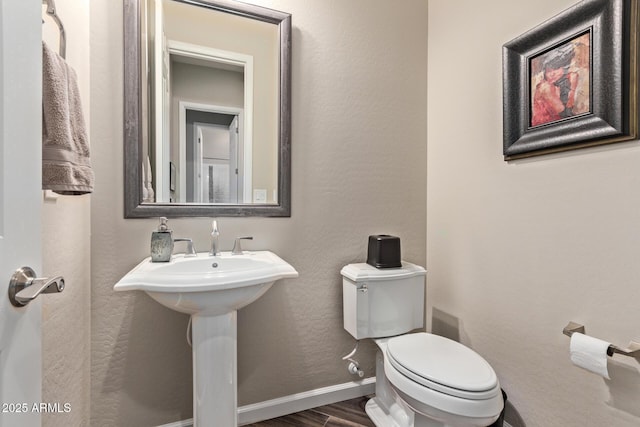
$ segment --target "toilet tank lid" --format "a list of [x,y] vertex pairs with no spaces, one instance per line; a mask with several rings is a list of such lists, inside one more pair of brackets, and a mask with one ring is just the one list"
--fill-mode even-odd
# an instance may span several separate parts
[[355,282],[370,281],[378,281],[400,279],[426,275],[426,271],[423,267],[410,263],[402,261],[402,267],[396,268],[388,268],[380,269],[364,263],[349,264],[342,268],[341,273],[343,276]]

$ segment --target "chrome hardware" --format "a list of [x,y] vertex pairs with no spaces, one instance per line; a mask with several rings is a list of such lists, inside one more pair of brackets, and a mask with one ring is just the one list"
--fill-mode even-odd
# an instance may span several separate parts
[[368,290],[368,288],[366,284],[364,285],[363,285],[357,288],[357,290],[363,293],[366,293]]
[[348,366],[348,371],[350,374],[357,375],[361,378],[364,377],[364,373],[362,369],[360,369],[358,360],[353,359],[358,349],[359,341],[356,341],[355,347],[352,352],[342,358],[342,360],[346,360],[350,362]]
[[571,321],[570,321],[567,326],[563,329],[563,334],[564,334],[570,337],[572,336],[574,332],[585,334],[585,328],[584,326]]
[[54,0],[42,0],[42,4],[46,4],[47,6],[46,13],[52,17],[59,29],[60,36],[59,41],[59,53],[62,58],[66,58],[66,35],[64,26],[62,22],[57,14]]
[[185,257],[192,257],[197,256],[197,253],[194,246],[192,239],[188,238],[177,238],[172,240],[174,243],[179,242],[187,242],[187,245],[185,253]]
[[239,237],[235,239],[234,245],[232,251],[232,255],[242,255],[243,251],[241,245],[241,240],[253,240],[253,236],[249,236],[245,237]]
[[[608,356],[613,356],[614,352],[615,353],[635,358],[640,360],[640,343],[631,341],[627,349],[620,348],[614,345],[610,345],[607,351]],[[585,334],[585,328],[584,326],[571,321],[567,325],[563,330],[563,334],[564,334],[570,337],[575,333],[580,333]]]
[[58,293],[63,291],[65,286],[64,278],[61,275],[53,278],[36,278],[36,273],[29,267],[22,267],[14,272],[11,278],[9,286],[8,295],[11,302],[14,306],[19,307],[25,306],[39,295],[43,293]]
[[218,225],[216,220],[213,220],[212,224],[211,241],[211,249],[209,253],[210,256],[217,256],[220,254],[219,245],[219,232]]
[[348,371],[350,374],[357,375],[361,378],[365,377],[364,376],[364,370],[360,369],[359,365],[357,361],[351,361],[349,365],[348,366]]

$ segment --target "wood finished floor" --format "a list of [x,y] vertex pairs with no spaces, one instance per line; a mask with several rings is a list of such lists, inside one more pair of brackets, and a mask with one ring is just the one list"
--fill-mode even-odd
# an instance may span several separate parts
[[301,427],[375,427],[364,411],[365,405],[369,397],[362,397],[337,403],[323,406],[297,413],[256,423],[250,424],[244,427],[286,427],[290,426]]

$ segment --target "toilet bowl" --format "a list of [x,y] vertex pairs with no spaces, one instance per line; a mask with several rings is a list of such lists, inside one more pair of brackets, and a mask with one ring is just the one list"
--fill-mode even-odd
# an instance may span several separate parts
[[424,332],[406,333],[423,326],[424,310],[424,280],[426,272],[422,267],[403,262],[401,268],[380,270],[365,264],[350,264],[342,269],[345,329],[357,339],[373,338],[379,348],[376,360],[376,395],[366,403],[366,412],[377,427],[487,427],[499,417],[504,405],[498,378],[489,363],[473,350],[453,340]]

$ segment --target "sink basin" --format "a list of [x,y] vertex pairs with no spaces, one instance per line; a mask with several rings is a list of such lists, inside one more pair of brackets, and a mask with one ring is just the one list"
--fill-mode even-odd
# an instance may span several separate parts
[[168,263],[152,263],[149,258],[144,260],[123,277],[114,287],[115,291],[142,290],[162,305],[177,311],[189,314],[214,315],[226,313],[246,306],[261,296],[279,279],[298,277],[298,273],[292,266],[270,251],[255,251],[236,256],[226,251],[214,257],[206,253],[199,253],[196,257],[175,256]]
[[123,277],[114,287],[115,291],[143,290],[159,303],[171,309],[191,315],[192,327],[194,426],[237,427],[237,310],[258,299],[279,279],[298,277],[298,273],[292,266],[270,251],[254,251],[236,255],[226,252],[214,257],[203,252],[191,257],[176,255],[167,263],[154,263],[148,258],[144,260]]

